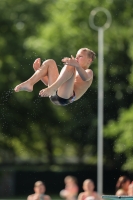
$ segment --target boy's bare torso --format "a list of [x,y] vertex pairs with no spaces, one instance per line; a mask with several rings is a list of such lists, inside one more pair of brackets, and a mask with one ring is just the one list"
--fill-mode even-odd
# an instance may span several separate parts
[[[91,80],[87,81],[83,81],[79,75],[77,71],[76,70],[76,75],[74,83],[74,90],[76,97],[75,101],[76,100],[78,100],[88,89],[91,85],[93,80],[93,77]],[[86,69],[88,70],[84,70],[87,71],[91,69]]]
[[[93,80],[93,78],[88,81],[83,81],[80,76],[78,72],[76,70],[75,68],[75,70],[76,72],[74,84],[74,89],[73,89],[75,93],[75,101],[79,99],[79,98],[83,96],[83,95],[88,89],[91,85]],[[46,87],[48,84],[48,77],[44,78],[46,79],[45,82]],[[91,69],[87,69],[85,70],[86,72],[90,70]]]

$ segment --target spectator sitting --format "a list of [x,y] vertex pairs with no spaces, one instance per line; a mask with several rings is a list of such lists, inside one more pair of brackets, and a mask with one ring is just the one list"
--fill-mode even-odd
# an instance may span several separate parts
[[35,193],[31,195],[28,196],[27,200],[51,200],[50,196],[44,194],[46,190],[46,188],[43,182],[41,181],[37,181],[36,183],[35,181],[34,187],[34,191]]
[[83,183],[83,188],[84,192],[81,192],[78,197],[78,200],[101,200],[101,199],[100,195],[96,192],[94,190],[95,186],[93,181],[90,179],[86,179]]
[[130,179],[126,176],[123,176],[119,177],[119,178],[116,184],[116,195],[119,196],[124,196],[128,195],[128,188],[130,184]]
[[60,195],[61,197],[66,199],[67,200],[75,200],[77,196],[78,192],[78,190],[77,179],[75,177],[71,176],[66,176],[64,180],[65,185],[65,189],[64,189],[60,191]]

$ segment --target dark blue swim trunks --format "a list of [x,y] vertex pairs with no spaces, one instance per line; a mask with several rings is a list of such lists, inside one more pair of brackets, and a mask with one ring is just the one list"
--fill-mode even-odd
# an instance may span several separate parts
[[75,92],[73,92],[73,94],[69,99],[65,99],[58,96],[57,92],[56,91],[56,95],[50,97],[51,102],[56,105],[63,106],[65,106],[69,104],[74,102],[75,100]]

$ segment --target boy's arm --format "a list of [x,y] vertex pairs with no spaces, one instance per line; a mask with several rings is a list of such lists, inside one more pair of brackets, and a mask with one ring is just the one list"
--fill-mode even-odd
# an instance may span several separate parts
[[78,196],[78,200],[82,200],[83,194],[84,193],[80,193]]
[[83,81],[88,81],[92,79],[93,77],[93,71],[90,69],[85,70],[81,67],[80,66],[78,62],[77,63],[76,59],[69,58],[66,58],[62,59],[63,63],[64,61],[66,65],[74,66],[78,72],[79,74],[79,75]]
[[32,198],[30,194],[27,198],[27,200],[31,200]]
[[49,195],[45,195],[44,198],[44,200],[51,200],[51,197]]
[[93,77],[93,71],[91,69],[87,69],[86,72],[82,67],[78,66],[80,67],[76,67],[77,72],[78,70],[79,75],[83,81],[90,81]]

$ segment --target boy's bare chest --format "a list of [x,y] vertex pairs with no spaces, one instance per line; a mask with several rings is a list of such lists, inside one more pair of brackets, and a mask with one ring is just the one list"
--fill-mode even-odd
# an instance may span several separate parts
[[75,84],[79,84],[81,87],[81,85],[84,86],[88,86],[89,82],[90,81],[83,81],[79,75],[76,75],[75,80]]
[[79,75],[76,75],[75,79],[75,83],[74,84],[77,89],[77,90],[81,90],[84,91],[85,89],[85,92],[87,88],[88,89],[92,83],[93,79],[92,79],[89,81],[83,81]]

